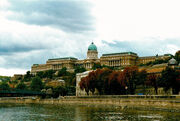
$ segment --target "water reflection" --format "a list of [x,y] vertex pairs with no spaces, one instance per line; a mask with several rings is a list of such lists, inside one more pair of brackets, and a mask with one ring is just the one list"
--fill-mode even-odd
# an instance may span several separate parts
[[165,120],[167,121],[180,120],[180,110],[158,110],[160,111],[154,110],[145,110],[137,108],[137,109],[128,108],[122,109],[121,107],[105,106],[98,106],[92,105],[88,106],[66,105],[23,105],[5,104],[1,104],[0,107],[0,120],[3,121],[107,121],[112,120],[110,121],[115,121],[119,120],[120,121],[124,120],[129,121],[158,121]]

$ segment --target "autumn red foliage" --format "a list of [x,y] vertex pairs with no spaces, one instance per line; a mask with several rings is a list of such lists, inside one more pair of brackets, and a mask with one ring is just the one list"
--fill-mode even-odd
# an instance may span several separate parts
[[88,95],[90,90],[93,94],[96,88],[98,90],[100,94],[106,94],[110,95],[115,94],[126,94],[129,89],[130,94],[134,94],[135,89],[135,85],[133,81],[134,81],[138,72],[138,68],[136,67],[128,67],[123,70],[125,71],[117,71],[106,68],[100,69],[98,69],[89,73],[87,77],[82,78],[80,84],[79,84],[81,89],[86,91]]
[[158,94],[158,83],[157,85],[158,76],[155,74],[151,74],[147,76],[147,78],[146,85],[151,86],[153,86],[155,90],[155,93]]

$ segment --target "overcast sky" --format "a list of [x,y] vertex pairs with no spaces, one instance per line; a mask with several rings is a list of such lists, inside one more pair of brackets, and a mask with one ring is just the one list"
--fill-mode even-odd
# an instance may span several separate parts
[[99,54],[99,58],[103,53],[122,52],[131,51],[136,53],[140,56],[152,56],[158,54],[158,55],[169,53],[174,55],[176,51],[180,50],[180,0],[42,0],[0,0],[0,75],[10,75],[24,73],[31,68],[32,64],[41,64],[46,63],[46,60],[50,58],[57,58],[71,56],[80,59],[85,59],[88,46],[93,41],[97,46]]

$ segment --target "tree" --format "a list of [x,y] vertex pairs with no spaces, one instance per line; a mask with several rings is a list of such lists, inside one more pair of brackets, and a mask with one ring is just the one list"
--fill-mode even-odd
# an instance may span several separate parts
[[24,78],[20,81],[27,82],[31,81],[31,79],[32,75],[31,75],[30,71],[27,71],[25,75],[24,74]]
[[99,91],[100,95],[103,94],[109,94],[109,85],[108,84],[109,76],[112,72],[112,70],[108,68],[104,68],[102,69],[98,69],[95,71],[96,75],[96,89]]
[[125,72],[119,72],[118,79],[118,81],[120,85],[121,91],[120,89],[120,94],[127,94],[128,84],[127,79],[126,81],[126,77],[124,73]]
[[141,70],[138,74],[138,80],[136,84],[137,85],[141,85],[145,86],[145,82],[147,79],[147,71],[145,69]]
[[40,77],[36,76],[37,77],[32,78],[32,81],[30,86],[31,88],[31,90],[36,91],[41,91],[39,90],[43,89],[43,84]]
[[31,78],[32,74],[31,76],[30,71],[27,71],[24,77],[25,78]]
[[83,67],[78,66],[76,67],[74,72],[77,73],[81,73],[86,71],[87,70]]
[[0,89],[3,90],[10,90],[10,86],[5,82],[2,82],[0,85]]
[[44,78],[44,72],[42,71],[38,72],[37,72],[36,76],[41,77],[39,78]]
[[120,72],[113,71],[109,76],[108,85],[109,83],[109,93],[112,94],[121,94],[122,93],[122,89],[120,83],[121,82],[117,80],[120,79],[118,77],[120,73]]
[[63,76],[67,75],[67,69],[68,68],[64,67],[62,69],[58,71],[58,76]]
[[64,75],[62,79],[65,81],[65,85],[68,86],[75,86],[76,84],[76,74],[74,73],[67,72],[67,75],[65,77]]
[[65,95],[71,95],[69,96],[75,95],[76,91],[76,88],[73,86],[65,86]]
[[135,66],[131,66],[133,67],[126,67],[123,72],[123,73],[125,77],[126,82],[125,80],[126,84],[127,82],[128,89],[130,93],[130,94],[134,94],[135,93],[136,85],[136,84],[138,80],[138,75],[137,77],[138,73],[138,68]]
[[81,80],[79,84],[81,90],[84,90],[84,88],[87,94],[88,96],[89,94],[89,81],[87,77],[83,77],[82,79],[81,77]]
[[173,91],[173,94],[178,94],[180,89],[178,88],[180,87],[179,74],[180,74],[179,71],[177,71],[174,69],[167,67],[164,71],[163,69],[161,76],[162,74],[161,79],[160,86],[161,86],[163,87],[165,91],[168,91],[171,87]]
[[89,81],[89,90],[94,94],[96,86],[96,76],[94,71],[93,71],[89,73],[86,79]]
[[43,77],[49,78],[52,79],[53,75],[55,72],[54,70],[48,70],[43,73]]
[[94,63],[94,64],[92,68],[94,70],[103,68],[102,67],[100,63]]
[[155,90],[155,93],[158,94],[158,82],[157,84],[158,76],[155,74],[150,74],[148,77],[146,84],[150,86],[153,86]]
[[109,86],[108,82],[109,78],[109,76],[112,72],[113,71],[107,68],[102,68],[104,69],[98,69],[95,71],[90,72],[88,75],[88,76],[82,78],[79,84],[81,89],[82,90],[86,89],[85,90],[88,95],[90,90],[93,94],[95,91],[95,89],[97,89],[100,95],[101,94],[110,94],[109,89],[110,89]]
[[175,94],[178,94],[180,90],[180,70],[177,70],[177,74],[176,83],[175,82],[176,85],[175,90],[176,90]]
[[17,85],[16,89],[25,90],[27,89],[27,86],[22,82],[21,82]]
[[175,58],[178,63],[180,63],[180,50],[175,53]]
[[137,77],[138,75],[138,81],[136,82],[136,86],[142,86],[143,90],[144,93],[145,91],[145,87],[146,89],[145,84],[145,83],[147,79],[147,72],[144,68],[143,70],[139,71]]
[[[86,89],[85,90],[88,95],[90,90],[93,94],[96,88],[101,96],[102,93],[103,94],[127,94],[127,92],[128,90],[130,94],[134,94],[135,92],[136,86],[138,83],[143,85],[147,76],[147,74],[145,70],[144,70],[139,73],[137,67],[127,67],[122,71],[112,70],[108,68],[96,69],[96,70],[89,73],[88,76],[82,78],[79,84],[81,89],[82,90]],[[139,78],[145,78],[143,79],[139,80],[141,79]],[[137,82],[140,80],[142,82]]]

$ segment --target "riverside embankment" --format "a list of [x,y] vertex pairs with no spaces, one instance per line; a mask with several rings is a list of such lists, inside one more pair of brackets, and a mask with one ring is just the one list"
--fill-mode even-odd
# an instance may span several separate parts
[[167,96],[153,95],[147,95],[149,96],[141,95],[111,95],[107,96],[85,96],[81,97],[71,96],[60,97],[59,99],[42,99],[35,97],[4,97],[0,98],[0,103],[3,104],[7,103],[26,104],[65,104],[84,105],[113,105],[122,107],[122,108],[127,106],[130,107],[146,107],[146,108],[150,107],[154,108],[171,109],[176,109],[180,110],[180,95]]

